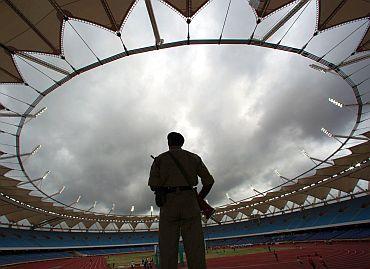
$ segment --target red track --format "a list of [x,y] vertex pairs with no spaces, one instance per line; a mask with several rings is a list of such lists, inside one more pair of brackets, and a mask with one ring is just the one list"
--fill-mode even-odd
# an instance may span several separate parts
[[[370,269],[370,241],[366,242],[338,242],[328,245],[321,243],[311,243],[291,245],[282,245],[292,247],[293,249],[278,251],[277,253],[279,261],[276,261],[273,253],[259,253],[241,256],[217,258],[211,259],[207,261],[208,269],[240,269],[244,268],[257,269],[314,269],[308,262],[308,255],[311,255],[317,269],[326,269],[320,262],[318,256],[314,256],[315,252],[322,256],[329,269]],[[86,257],[56,260],[50,261],[29,263],[8,267],[10,269],[91,269],[108,269],[105,258],[100,256]],[[296,262],[299,255],[303,265]]]
[[26,264],[22,264],[13,266],[6,267],[13,269],[109,269],[105,260],[105,257],[101,256],[93,256],[91,257],[83,257],[64,259],[53,260],[40,262],[34,262]]
[[[276,252],[278,257],[278,262],[272,253],[259,253],[241,256],[231,257],[215,258],[207,261],[208,267],[210,269],[239,269],[243,268],[266,269],[270,268],[277,269],[314,269],[308,262],[308,255],[310,255],[317,269],[325,268],[320,262],[319,256],[315,256],[315,252],[322,256],[328,268],[335,269],[370,269],[370,242],[349,242],[345,243],[335,243],[331,245],[327,245],[322,243],[314,244],[315,243],[307,244],[283,245],[293,247],[293,249],[280,251]],[[299,264],[296,257],[299,256],[304,265]]]

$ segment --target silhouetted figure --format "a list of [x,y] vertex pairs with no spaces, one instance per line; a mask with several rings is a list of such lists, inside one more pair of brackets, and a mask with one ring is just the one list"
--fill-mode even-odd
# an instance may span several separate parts
[[149,269],[152,269],[153,267],[153,257],[151,257],[148,264],[149,265]]
[[198,176],[200,177],[203,187],[199,194],[200,199],[204,199],[211,189],[214,182],[214,180],[200,157],[194,153],[181,149],[184,142],[184,138],[180,133],[170,132],[167,137],[169,150],[156,157],[151,167],[150,175],[148,184],[156,194],[156,203],[160,208],[159,233],[160,261],[161,269],[170,269],[177,268],[178,260],[178,251],[180,232],[182,236],[187,260],[188,268],[193,269],[206,269],[204,240],[201,222],[201,215],[196,191],[193,187],[198,184]]
[[316,269],[316,266],[313,260],[309,254],[308,256],[308,262],[312,268],[312,269]]
[[273,254],[274,256],[276,261],[279,262],[278,256],[275,250],[274,249]]
[[329,268],[321,255],[319,257],[319,261],[322,266],[327,269]]
[[303,261],[299,258],[301,257],[297,256],[297,262],[300,266],[301,268],[303,265]]
[[271,252],[271,248],[269,244],[268,247],[268,251]]

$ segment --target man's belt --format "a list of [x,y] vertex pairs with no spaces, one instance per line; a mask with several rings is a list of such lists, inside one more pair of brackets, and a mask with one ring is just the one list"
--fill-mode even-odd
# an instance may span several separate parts
[[193,190],[193,187],[189,186],[179,186],[177,187],[161,187],[164,191],[168,193],[177,192],[189,190]]

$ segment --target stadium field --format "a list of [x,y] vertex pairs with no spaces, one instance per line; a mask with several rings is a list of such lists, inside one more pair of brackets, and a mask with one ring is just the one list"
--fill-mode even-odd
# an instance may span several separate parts
[[[107,263],[110,268],[123,268],[128,266],[132,262],[139,266],[143,258],[154,258],[154,252],[141,252],[139,253],[123,254],[113,255],[107,257]],[[225,257],[240,256],[257,253],[262,253],[269,252],[268,248],[264,247],[246,247],[244,248],[225,248],[208,250],[206,256],[207,260],[215,258]],[[279,251],[288,249],[292,248],[291,246],[285,247],[286,246],[276,247],[271,247],[271,251]]]
[[[327,268],[340,269],[370,269],[370,241],[355,241],[353,242],[337,242],[329,244],[317,243],[282,244],[272,248],[270,253],[266,247],[256,246],[239,249],[225,249],[213,250],[208,253],[207,266],[208,269],[239,269],[243,268],[264,269],[270,268],[277,269],[323,269]],[[76,268],[106,269],[112,268],[110,262],[115,259],[114,268],[127,268],[131,259],[137,259],[138,263],[135,268],[142,268],[139,264],[141,258],[145,256],[149,257],[150,252],[126,255],[102,256],[83,257],[31,263],[5,267],[9,269],[72,269]],[[274,254],[273,249],[275,249],[276,257]],[[178,268],[188,268],[185,266]],[[314,264],[315,268],[310,262]]]

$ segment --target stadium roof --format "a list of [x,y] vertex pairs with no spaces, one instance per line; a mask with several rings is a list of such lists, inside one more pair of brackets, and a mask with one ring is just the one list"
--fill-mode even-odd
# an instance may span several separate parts
[[[32,1],[15,1],[5,0],[0,3],[0,47],[0,83],[21,83],[25,81],[19,72],[12,56],[23,51],[44,53],[58,55],[63,55],[62,36],[65,20],[76,19],[95,24],[114,32],[119,32],[131,10],[137,1],[133,0],[124,1],[116,0],[102,1],[92,0],[87,5],[86,1],[46,0]],[[319,1],[317,30],[321,31],[349,22],[360,19],[369,18],[369,3],[365,1]],[[163,2],[176,10],[181,15],[186,18],[191,18],[204,6],[210,1],[198,1],[168,0]],[[289,4],[293,4],[298,1],[284,0],[261,0],[256,10],[257,15],[262,18],[267,16]],[[368,30],[356,51],[365,51],[370,49]]]
[[[77,1],[55,0],[35,0],[31,1],[19,0],[5,0],[0,2],[0,83],[27,83],[20,73],[14,60],[14,55],[19,55],[66,76],[42,94],[22,117],[17,139],[18,151],[17,157],[20,163],[19,135],[25,120],[35,106],[42,98],[60,85],[87,69],[75,70],[74,74],[62,68],[34,57],[26,52],[32,52],[55,55],[64,59],[62,39],[64,25],[68,20],[73,19],[97,25],[120,36],[120,32],[137,1],[105,0]],[[305,204],[309,196],[322,200],[326,200],[332,188],[349,194],[353,192],[359,180],[370,181],[370,131],[354,137],[353,134],[362,116],[359,110],[355,126],[345,142],[351,139],[359,139],[365,142],[349,148],[351,154],[329,160],[333,155],[322,161],[312,169],[316,173],[289,180],[280,187],[247,200],[225,206],[217,209],[216,219],[220,221],[226,216],[234,220],[241,214],[251,217],[254,212],[267,213],[270,206],[283,210],[289,202],[299,205]],[[119,228],[124,223],[130,223],[134,229],[138,223],[144,223],[149,229],[153,222],[158,221],[158,216],[121,216],[110,214],[98,214],[82,210],[60,203],[49,195],[40,197],[30,195],[31,190],[19,187],[24,182],[5,176],[12,169],[5,166],[0,166],[0,213],[13,223],[26,219],[37,228],[47,224],[54,227],[64,221],[70,228],[81,222],[87,228],[98,222],[103,229],[110,223],[115,223]],[[353,1],[334,0],[330,1],[318,1],[317,22],[317,33],[357,20],[363,20],[368,23],[370,6],[369,1]],[[259,0],[250,1],[257,15],[257,24],[275,12],[287,7],[291,9],[280,23],[283,24],[308,2],[308,0],[293,1],[289,0]],[[336,65],[306,52],[302,49],[289,48],[252,38],[238,42],[291,51],[313,59],[339,74],[351,87],[356,95],[358,108],[362,107],[361,98],[357,93],[356,84]],[[162,2],[178,12],[189,23],[209,1],[199,0],[163,0]],[[352,55],[370,50],[368,27],[366,32]],[[128,50],[124,54],[108,59],[104,63],[129,55]],[[164,48],[167,44],[155,43],[156,48]],[[155,23],[151,20],[155,36]],[[1,110],[7,110],[5,106],[1,105]],[[191,44],[191,40],[187,40],[187,44]],[[89,68],[98,66],[101,62]]]

